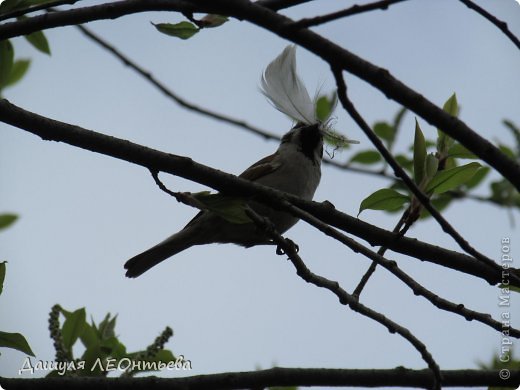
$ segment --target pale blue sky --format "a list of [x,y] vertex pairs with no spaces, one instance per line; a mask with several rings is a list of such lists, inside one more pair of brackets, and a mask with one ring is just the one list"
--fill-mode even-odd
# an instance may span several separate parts
[[[404,339],[388,333],[382,326],[341,306],[331,293],[307,284],[297,277],[291,264],[268,247],[245,249],[229,245],[196,247],[177,255],[135,281],[124,278],[123,262],[181,228],[196,213],[159,191],[146,169],[59,143],[45,141],[23,131],[0,124],[0,165],[1,211],[17,212],[21,217],[14,227],[0,234],[1,258],[9,261],[4,291],[0,299],[0,330],[23,332],[39,359],[53,360],[54,354],[47,328],[47,314],[55,302],[70,310],[82,307],[99,322],[107,312],[118,313],[117,332],[130,351],[146,347],[167,324],[176,332],[167,347],[191,360],[194,371],[173,376],[266,368],[276,365],[291,367],[389,368],[401,365],[418,369],[425,366],[419,355]],[[47,30],[53,57],[38,54],[21,39],[14,40],[17,56],[33,58],[32,66],[25,80],[4,95],[17,105],[43,115],[190,158],[236,175],[253,162],[275,150],[276,146],[240,129],[188,112],[165,98],[159,92],[72,27]],[[440,106],[455,91],[462,107],[461,118],[484,137],[511,142],[510,134],[500,123],[506,117],[520,124],[520,52],[498,29],[459,2],[445,0],[432,2],[415,0],[319,27],[315,30],[366,59],[384,68]],[[184,41],[158,34],[150,23],[182,21],[182,15],[163,13],[147,13],[88,25],[184,98],[282,135],[292,124],[258,93],[260,72],[289,43],[250,24],[234,20]],[[383,270],[376,271],[361,300],[407,328],[422,340],[443,369],[474,368],[477,361],[487,361],[500,345],[499,334],[484,325],[438,310]],[[286,234],[300,244],[300,254],[313,271],[338,281],[351,292],[370,262],[301,222]],[[466,275],[391,254],[417,280],[440,295],[479,311],[500,315],[497,289]],[[499,258],[501,237],[511,237],[514,256],[520,254],[518,230],[511,227],[506,210],[469,201],[452,206],[444,215],[477,248],[492,258]],[[329,200],[345,212],[355,216],[361,199],[387,183],[374,177],[339,171],[326,165],[315,201]],[[389,120],[399,107],[356,77],[348,75],[349,95],[367,121]],[[301,75],[311,93],[318,87],[327,92],[335,87],[327,64],[301,48],[296,53]],[[513,0],[477,2],[506,22],[517,37],[520,33],[520,6]],[[458,249],[433,221],[425,221],[412,228],[409,235],[432,243]],[[341,162],[370,143],[341,109],[337,110],[337,128],[362,143],[335,157]],[[339,9],[346,2],[320,1],[283,12],[296,18]],[[2,349],[0,376],[16,376],[25,355]],[[367,210],[360,218],[391,230],[398,217]],[[173,190],[196,191],[205,187],[181,179],[163,178]],[[398,145],[405,149],[413,137],[413,115],[407,115]],[[513,295],[513,322],[518,327],[520,299]],[[436,130],[420,119],[426,137],[433,138]]]

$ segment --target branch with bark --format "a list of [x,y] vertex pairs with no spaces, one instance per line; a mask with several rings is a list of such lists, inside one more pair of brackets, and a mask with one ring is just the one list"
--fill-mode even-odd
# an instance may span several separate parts
[[51,28],[84,23],[96,20],[113,19],[135,13],[151,11],[172,11],[190,14],[200,12],[222,14],[248,21],[302,46],[321,58],[333,67],[352,73],[375,87],[388,97],[408,108],[459,142],[499,172],[520,191],[520,164],[508,157],[489,141],[481,136],[461,120],[448,114],[440,108],[393,76],[390,72],[369,62],[308,29],[296,28],[293,20],[261,5],[243,0],[126,0],[117,2],[56,12],[0,25],[0,40]]
[[[189,390],[216,389],[236,389],[278,387],[286,386],[375,387],[427,388],[433,378],[430,370],[415,370],[402,367],[391,369],[338,369],[316,368],[285,368],[278,367],[270,369],[248,372],[232,372],[217,374],[191,376],[179,378],[159,378],[155,377],[135,378],[100,378],[78,377],[26,379],[16,378],[0,378],[0,385],[9,390],[49,389],[56,390],[74,389],[78,390],[105,389],[126,389],[130,387],[135,390],[146,389],[161,390],[184,389]],[[511,371],[508,379],[501,379],[501,370],[441,370],[442,387],[460,387],[464,386],[483,387],[509,387],[513,388],[520,383],[520,371]]]
[[[475,260],[470,256],[396,234],[367,223],[336,210],[330,202],[319,203],[312,201],[306,201],[296,197],[237,177],[197,163],[186,157],[165,153],[120,139],[31,113],[4,100],[0,100],[0,120],[4,122],[39,136],[45,140],[63,142],[87,150],[124,160],[145,167],[149,170],[164,172],[185,178],[208,186],[223,193],[229,193],[237,196],[252,197],[275,208],[282,208],[285,200],[308,212],[323,222],[365,240],[372,245],[385,246],[392,250],[421,260],[430,262],[481,278],[492,284],[502,283],[502,274],[495,269]],[[511,285],[519,285],[513,281]]]

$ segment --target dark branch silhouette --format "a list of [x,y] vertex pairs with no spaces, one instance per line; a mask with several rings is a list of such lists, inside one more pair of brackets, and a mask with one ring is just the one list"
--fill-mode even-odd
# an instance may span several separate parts
[[313,284],[318,287],[326,289],[335,294],[341,304],[347,306],[354,311],[373,320],[386,327],[391,334],[396,333],[408,341],[417,350],[432,372],[434,379],[431,386],[432,389],[440,390],[442,381],[439,367],[424,344],[406,328],[405,328],[391,320],[382,314],[360,303],[357,298],[349,294],[341,287],[337,281],[330,280],[314,273],[306,266],[304,262],[298,254],[296,244],[280,235],[274,228],[271,222],[255,213],[252,209],[246,210],[249,216],[258,226],[262,228],[281,250],[280,254],[286,254],[296,269],[297,275],[307,282]]
[[[483,279],[492,284],[502,283],[502,273],[466,255],[410,238],[400,236],[347,215],[337,210],[328,202],[321,203],[305,200],[280,192],[197,163],[189,158],[166,153],[155,150],[123,140],[41,116],[22,109],[3,99],[0,103],[0,120],[48,140],[63,142],[88,150],[127,161],[147,168],[153,171],[160,171],[182,177],[208,186],[224,193],[230,193],[237,196],[252,196],[274,208],[281,208],[285,199],[316,217],[325,223],[366,240],[372,245],[383,245],[394,251],[460,271]],[[510,281],[512,285],[518,286],[514,279]]]
[[346,9],[327,14],[310,18],[305,18],[294,22],[293,27],[298,28],[306,28],[326,23],[346,17],[375,10],[386,10],[389,6],[407,0],[383,0],[361,5],[356,4]]
[[[184,389],[196,390],[209,389],[246,389],[289,386],[366,387],[386,387],[427,388],[432,383],[433,377],[431,370],[414,370],[401,367],[390,369],[338,369],[316,368],[276,368],[247,372],[232,372],[216,374],[191,376],[178,378],[158,378],[153,376],[141,378],[98,378],[76,377],[27,379],[15,378],[0,378],[0,385],[9,390],[31,390],[35,389],[46,390],[58,390],[127,389],[144,390],[148,389],[159,390]],[[483,387],[496,387],[501,386],[515,388],[520,382],[520,370],[510,371],[511,375],[508,379],[501,379],[499,370],[441,370],[442,387],[460,387],[464,386]]]
[[500,20],[493,15],[488,12],[487,11],[470,0],[459,0],[469,8],[475,11],[485,18],[493,24],[503,32],[513,43],[520,50],[520,41],[509,29],[507,23]]

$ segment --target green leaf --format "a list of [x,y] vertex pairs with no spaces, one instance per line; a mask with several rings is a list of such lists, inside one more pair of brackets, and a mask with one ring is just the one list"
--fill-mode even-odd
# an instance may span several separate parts
[[320,96],[316,102],[316,118],[322,122],[326,122],[332,114],[337,104],[337,95],[334,91],[330,98],[325,95]]
[[363,211],[367,209],[378,210],[384,210],[391,211],[399,209],[406,203],[410,201],[410,198],[392,189],[385,188],[377,191],[367,197],[361,202],[359,210],[358,215]]
[[7,81],[6,82],[5,87],[15,84],[21,80],[26,73],[30,65],[30,60],[25,59],[23,60],[16,60],[13,64],[10,74]]
[[220,26],[225,23],[229,20],[229,18],[225,16],[214,14],[208,14],[201,19],[200,22],[205,28],[212,28]]
[[444,103],[443,108],[443,110],[452,116],[457,116],[458,114],[459,108],[457,100],[456,93],[453,93],[448,100]]
[[377,162],[381,161],[381,157],[380,153],[374,150],[364,150],[366,151],[361,151],[353,155],[349,161],[349,163],[371,164],[377,163]]
[[252,222],[245,212],[245,201],[240,198],[232,197],[220,194],[212,194],[207,191],[193,194],[194,198],[198,201],[202,203],[204,207],[230,222],[237,224],[251,223]]
[[108,313],[98,327],[98,331],[100,335],[101,340],[104,340],[113,337],[115,337],[115,327],[116,323],[117,315],[112,318],[111,317],[110,313]]
[[79,336],[80,340],[85,347],[86,349],[91,348],[96,346],[100,344],[100,339],[98,335],[98,333],[90,324],[86,323],[85,322],[83,330]]
[[455,143],[449,148],[448,155],[455,158],[468,159],[479,159],[479,157],[478,157],[461,144],[459,143]]
[[63,343],[66,349],[71,352],[72,351],[72,347],[76,341],[82,333],[86,324],[86,317],[85,308],[81,308],[71,313],[64,314],[66,318],[62,328],[62,333]]
[[17,350],[34,357],[35,356],[24,336],[19,333],[12,333],[4,332],[0,331],[0,347],[5,347]]
[[514,159],[516,158],[515,154],[511,148],[506,145],[502,144],[499,144],[498,146],[499,150],[503,153],[508,157],[512,159]]
[[[455,140],[447,135],[440,129],[438,129],[437,148],[438,152],[443,156],[446,154],[455,141]],[[453,116],[457,116],[458,114],[459,108],[455,92],[444,104],[443,109],[444,111]]]
[[1,262],[0,263],[0,294],[1,294],[3,290],[3,286],[5,278],[6,270],[6,266],[7,262],[5,261]]
[[30,44],[38,50],[48,55],[51,55],[50,47],[48,42],[43,32],[42,31],[39,31],[35,32],[25,36],[25,37]]
[[475,188],[477,186],[482,182],[489,173],[491,171],[489,167],[481,167],[473,176],[472,178],[465,183],[466,188],[469,189]]
[[428,182],[434,177],[438,170],[438,162],[439,164],[438,158],[433,154],[431,153],[426,156],[425,173],[425,175],[428,181]]
[[0,43],[0,89],[3,89],[7,84],[12,70],[14,58],[14,50],[12,45],[9,40],[2,40]]
[[497,286],[501,289],[507,288],[511,291],[513,291],[519,293],[520,293],[520,288],[516,286],[509,284],[501,284]]
[[464,184],[472,178],[476,172],[481,166],[478,162],[473,162],[466,165],[456,167],[438,172],[429,183],[426,188],[426,192],[431,192],[439,194],[450,190]]
[[5,229],[11,225],[18,219],[18,215],[14,214],[7,213],[3,214],[0,214],[0,230]]
[[394,140],[396,132],[394,127],[389,124],[386,122],[376,122],[373,127],[373,131],[375,132],[378,137],[388,142],[388,143],[392,143]]
[[174,24],[166,23],[162,23],[156,24],[152,23],[155,28],[160,32],[167,35],[177,37],[181,39],[185,40],[190,38],[198,32],[199,32],[199,28],[193,24],[189,22],[184,21],[179,23]]
[[417,185],[420,185],[423,180],[425,176],[426,160],[426,144],[424,136],[416,118],[415,126],[414,149],[414,157],[413,161],[414,165],[414,179]]

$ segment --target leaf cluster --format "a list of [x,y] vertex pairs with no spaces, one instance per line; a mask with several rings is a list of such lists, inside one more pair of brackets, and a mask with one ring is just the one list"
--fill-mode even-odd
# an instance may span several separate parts
[[[430,199],[433,205],[439,210],[445,209],[454,199],[471,198],[486,201],[505,207],[520,207],[520,196],[511,183],[505,179],[489,182],[490,195],[484,197],[473,194],[490,172],[490,168],[476,161],[463,164],[462,160],[478,160],[478,158],[460,143],[451,138],[441,129],[437,129],[436,140],[426,139],[418,121],[416,119],[414,140],[407,153],[396,153],[395,157],[399,164],[412,175],[415,183]],[[414,219],[428,217],[429,213],[423,209],[420,203],[399,180],[394,180],[390,186],[376,191],[362,201],[359,208],[359,213],[368,209],[396,212],[407,208],[410,218]],[[390,151],[393,148],[405,110],[401,109],[394,118],[393,123],[379,122],[373,126],[373,130],[382,140]],[[381,173],[385,172],[387,167],[376,150],[362,150],[351,157],[349,164],[373,165],[379,163],[384,163]],[[500,142],[498,147],[513,159],[520,159],[520,132],[510,121],[503,121],[515,136],[517,144],[515,151]],[[453,116],[457,116],[460,110],[456,95],[454,94],[443,104],[443,110]]]
[[[84,362],[84,366],[70,364],[65,372],[55,370],[47,375],[52,377],[61,375],[70,376],[106,376],[110,372],[105,369],[109,366],[109,360],[121,361],[123,358],[133,362],[163,362],[167,364],[177,359],[170,350],[164,349],[164,345],[173,334],[171,328],[167,327],[157,339],[146,349],[134,352],[127,352],[126,346],[121,342],[116,334],[115,329],[117,316],[111,316],[109,312],[102,321],[97,325],[92,318],[90,324],[86,319],[86,312],[84,307],[71,312],[55,305],[51,311],[49,319],[49,327],[56,351],[56,360],[64,362]],[[74,352],[75,346],[78,342],[83,345],[84,351],[79,359],[75,359]],[[138,372],[145,371],[132,370],[132,366],[128,365],[122,375],[133,375]],[[63,316],[65,320],[60,327],[59,314]]]

